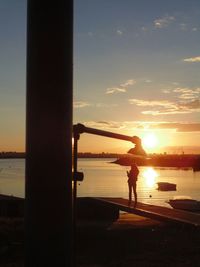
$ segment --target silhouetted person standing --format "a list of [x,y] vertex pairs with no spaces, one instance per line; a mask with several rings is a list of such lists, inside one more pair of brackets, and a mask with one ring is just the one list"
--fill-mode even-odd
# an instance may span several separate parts
[[131,167],[130,171],[127,171],[128,180],[127,183],[128,181],[129,195],[129,200],[128,205],[131,206],[132,200],[132,191],[134,194],[135,201],[134,203],[134,207],[136,207],[137,201],[137,193],[136,188],[137,184],[137,180],[139,172],[139,170],[136,164],[134,162],[131,166]]

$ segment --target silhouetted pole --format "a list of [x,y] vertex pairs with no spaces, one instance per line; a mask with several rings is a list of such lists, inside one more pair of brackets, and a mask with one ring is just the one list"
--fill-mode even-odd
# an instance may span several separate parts
[[76,175],[78,170],[78,165],[77,167],[78,161],[78,141],[80,137],[80,135],[78,131],[76,131],[76,124],[73,129],[74,144],[73,145],[73,170],[74,174],[73,179],[73,217],[74,231],[76,231],[76,206],[77,188],[77,179]]
[[73,39],[72,35],[73,31],[73,0],[60,0],[54,1],[42,0],[28,0],[28,7],[27,63],[27,108],[26,141],[26,176],[25,195],[26,199],[25,203],[25,232],[26,238],[25,249],[26,254],[25,267],[31,267],[72,266],[72,183],[72,55]]

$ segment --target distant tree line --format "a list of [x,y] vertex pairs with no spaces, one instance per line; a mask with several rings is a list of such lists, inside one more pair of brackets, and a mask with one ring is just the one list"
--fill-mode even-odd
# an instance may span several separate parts
[[79,158],[116,158],[120,157],[121,154],[115,153],[104,153],[106,152],[99,153],[83,152],[79,152],[78,155]]
[[[200,155],[192,154],[180,154],[182,155],[176,154],[150,154],[145,158],[139,157],[134,158],[134,161],[137,165],[142,166],[164,167],[169,167],[182,168],[193,168],[194,171],[200,171]],[[131,161],[130,158],[125,155],[123,155],[113,162],[121,165],[130,165]]]
[[0,158],[4,159],[7,158],[25,158],[25,152],[14,152],[10,151],[12,152],[0,152]]
[[[200,171],[200,155],[194,154],[169,154],[163,153],[165,154],[149,154],[147,158],[142,158],[138,157],[133,160],[140,166],[152,166],[165,167],[190,168],[192,167],[194,171]],[[123,165],[127,164],[126,160],[131,160],[126,158],[126,154],[110,153],[104,153],[106,152],[99,153],[83,152],[79,152],[78,154],[78,158],[111,158],[116,159],[115,163]],[[25,152],[0,152],[0,159],[13,158],[25,158],[26,155]]]

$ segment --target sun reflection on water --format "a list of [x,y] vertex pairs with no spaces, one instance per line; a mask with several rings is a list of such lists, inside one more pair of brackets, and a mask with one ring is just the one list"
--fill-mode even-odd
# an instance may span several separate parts
[[151,167],[147,167],[149,168],[146,168],[142,174],[143,177],[145,178],[144,181],[147,187],[151,187],[152,188],[156,183],[156,178],[158,177],[158,173]]

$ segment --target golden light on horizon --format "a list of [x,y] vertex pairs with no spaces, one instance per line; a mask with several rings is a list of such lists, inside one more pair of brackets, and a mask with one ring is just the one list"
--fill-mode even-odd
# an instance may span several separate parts
[[153,149],[157,147],[159,142],[158,141],[158,137],[153,133],[147,133],[147,135],[146,133],[142,139],[142,143],[144,147],[144,148],[149,149]]
[[156,182],[156,178],[158,177],[158,173],[151,167],[148,167],[142,174],[142,175],[145,179],[145,182],[148,187],[152,187],[154,186]]

